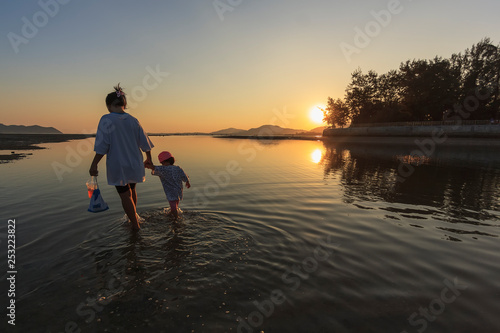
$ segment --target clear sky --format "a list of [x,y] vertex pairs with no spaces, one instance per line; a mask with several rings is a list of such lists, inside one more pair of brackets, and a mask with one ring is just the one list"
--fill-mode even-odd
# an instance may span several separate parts
[[300,129],[311,129],[320,125],[310,120],[309,111],[326,102],[327,97],[341,98],[350,79],[350,74],[359,67],[364,71],[373,70],[381,73],[398,68],[400,63],[409,59],[429,59],[437,55],[445,57],[465,50],[485,37],[490,37],[495,45],[500,42],[500,0],[444,0],[440,1],[420,0],[224,0],[142,1],[120,0],[42,0],[38,1],[2,1],[0,5],[1,58],[0,122],[9,125],[30,125],[53,126],[65,133],[94,133],[101,115],[107,113],[103,99],[116,83],[121,82],[132,106],[128,111],[139,119],[147,132],[178,132],[197,131],[208,132],[230,127],[245,129],[271,123],[279,126]]

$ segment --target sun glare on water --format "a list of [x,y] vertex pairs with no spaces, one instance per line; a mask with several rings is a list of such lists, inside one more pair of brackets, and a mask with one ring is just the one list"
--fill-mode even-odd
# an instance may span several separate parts
[[317,149],[312,152],[311,157],[312,161],[317,164],[321,161],[323,154],[321,150],[319,149]]
[[322,124],[323,122],[323,116],[324,118],[323,111],[320,109],[325,107],[320,106],[315,106],[310,110],[309,115],[309,116],[312,122],[319,124]]

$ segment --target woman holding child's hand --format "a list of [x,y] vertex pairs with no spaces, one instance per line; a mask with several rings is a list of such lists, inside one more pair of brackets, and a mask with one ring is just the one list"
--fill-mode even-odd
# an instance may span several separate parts
[[[123,209],[131,222],[133,230],[140,230],[136,208],[137,202],[136,183],[145,182],[145,166],[152,165],[151,150],[154,146],[137,119],[124,111],[127,105],[126,96],[118,84],[113,92],[107,95],[106,104],[109,114],[102,116],[97,130],[94,149],[96,153],[89,171],[91,176],[98,176],[98,162],[106,155],[107,176],[108,184],[116,187],[121,199]],[[146,155],[146,159],[143,163],[143,151]]]

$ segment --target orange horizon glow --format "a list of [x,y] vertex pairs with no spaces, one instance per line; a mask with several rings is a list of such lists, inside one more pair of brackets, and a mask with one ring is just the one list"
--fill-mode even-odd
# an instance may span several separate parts
[[[272,124],[285,128],[290,128],[307,131],[314,129],[323,124],[322,119],[323,115],[320,109],[321,105],[312,103],[305,100],[291,106],[274,107],[270,106],[259,111],[252,111],[251,107],[242,106],[240,113],[235,113],[225,109],[213,110],[201,110],[174,106],[165,111],[161,111],[162,107],[161,101],[151,96],[151,100],[146,101],[138,108],[125,110],[138,119],[147,133],[209,133],[228,128],[238,128],[244,130]],[[30,112],[26,106],[25,110],[14,113],[6,114],[1,123],[5,125],[15,125],[53,127],[65,134],[84,134],[95,133],[100,117],[108,113],[100,99],[94,98],[84,101],[76,107],[68,111],[66,104],[54,104],[49,100],[40,98],[40,104],[45,104],[39,106],[36,113]],[[20,108],[12,103],[7,107],[11,109]]]
[[[109,2],[74,2],[69,6],[59,6],[57,16],[53,17],[35,2],[10,1],[0,14],[5,31],[19,36],[16,42],[4,37],[2,78],[4,82],[0,95],[2,103],[2,124],[53,127],[64,133],[73,134],[95,132],[100,117],[107,113],[104,99],[120,81],[130,105],[129,113],[138,119],[145,130],[151,133],[208,133],[231,127],[246,130],[264,125],[272,125],[306,131],[325,125],[319,106],[324,108],[328,98],[344,96],[353,74],[359,68],[365,73],[371,70],[381,74],[397,68],[408,59],[432,59],[437,56],[445,58],[469,48],[488,32],[494,44],[500,39],[495,33],[500,25],[495,10],[484,11],[476,2],[464,3],[451,15],[434,15],[429,18],[428,13],[449,13],[448,3],[420,3],[415,10],[405,10],[388,26],[380,26],[380,35],[367,36],[366,45],[361,46],[356,26],[365,34],[365,27],[376,21],[367,13],[385,10],[383,4],[345,2],[341,4],[325,1],[312,4],[302,1],[278,2],[253,2],[247,6],[226,5],[223,19],[212,5],[196,6],[189,1],[157,2],[148,7],[137,1],[120,7],[120,15],[104,15],[116,12],[116,4]],[[40,14],[46,15],[50,22],[39,26],[28,39],[28,28]],[[423,19],[427,20],[415,36],[415,23]],[[117,42],[115,31],[126,37],[126,42]],[[500,6],[497,2],[490,1],[489,6]]]

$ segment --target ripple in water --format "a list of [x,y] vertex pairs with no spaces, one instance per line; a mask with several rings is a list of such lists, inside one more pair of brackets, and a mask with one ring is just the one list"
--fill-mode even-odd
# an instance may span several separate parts
[[[54,293],[71,295],[71,303],[63,297],[58,298],[60,304],[50,304],[61,312],[56,315],[25,309],[35,318],[46,315],[54,316],[53,329],[64,330],[65,325],[76,325],[84,331],[127,331],[131,328],[152,329],[156,331],[183,331],[206,327],[236,327],[236,304],[230,300],[241,299],[236,294],[248,292],[240,288],[233,290],[233,285],[242,285],[244,279],[248,255],[254,239],[233,221],[216,213],[184,211],[176,222],[165,214],[164,208],[141,212],[142,228],[139,233],[131,234],[125,223],[115,223],[109,228],[91,236],[72,252],[68,254],[56,264],[58,270],[65,269],[69,276],[55,278],[48,284],[32,292],[39,293],[38,299],[51,299]],[[48,322],[47,318],[32,322]],[[67,323],[61,322],[61,318],[67,318]],[[41,327],[33,326],[35,330]]]

